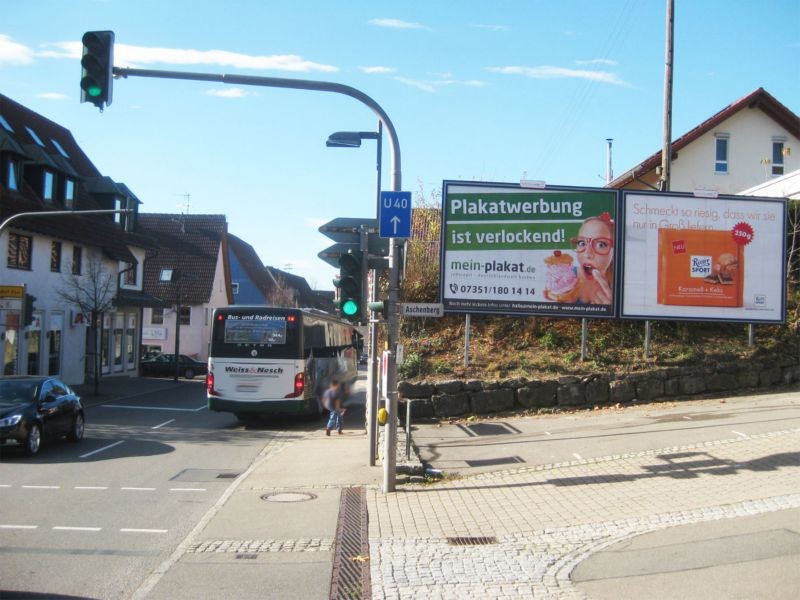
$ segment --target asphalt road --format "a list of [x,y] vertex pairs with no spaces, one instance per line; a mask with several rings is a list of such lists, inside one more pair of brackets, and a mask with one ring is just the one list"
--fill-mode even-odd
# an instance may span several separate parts
[[52,442],[43,446],[39,455],[29,459],[13,447],[2,450],[0,469],[0,591],[0,597],[19,597],[22,593],[84,598],[126,598],[185,536],[232,482],[232,478],[245,470],[276,431],[308,428],[308,423],[297,422],[242,424],[232,415],[207,411],[202,381],[173,383],[165,380],[162,390],[86,408],[86,438],[80,443]]

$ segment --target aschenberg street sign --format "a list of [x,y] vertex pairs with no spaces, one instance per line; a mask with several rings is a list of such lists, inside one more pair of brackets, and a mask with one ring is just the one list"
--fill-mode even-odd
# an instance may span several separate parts
[[422,318],[429,317],[442,317],[444,314],[444,308],[442,303],[401,303],[401,316]]

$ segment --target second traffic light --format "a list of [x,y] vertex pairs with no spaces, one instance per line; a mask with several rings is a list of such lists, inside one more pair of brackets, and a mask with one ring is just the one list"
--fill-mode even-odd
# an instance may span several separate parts
[[90,102],[102,110],[106,105],[110,105],[112,101],[114,31],[93,31],[84,33],[82,40],[83,45],[81,85],[81,102]]
[[357,322],[361,320],[363,305],[363,271],[362,267],[363,259],[360,250],[343,254],[339,257],[340,277],[333,281],[339,292],[339,308],[342,317],[353,322]]

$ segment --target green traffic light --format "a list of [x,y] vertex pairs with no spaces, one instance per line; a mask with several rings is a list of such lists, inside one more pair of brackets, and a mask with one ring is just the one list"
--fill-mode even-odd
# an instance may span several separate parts
[[99,97],[102,93],[102,88],[99,86],[90,86],[87,90],[87,94],[91,97]]
[[355,316],[358,312],[358,303],[351,299],[348,299],[342,304],[341,309],[342,313],[347,316]]

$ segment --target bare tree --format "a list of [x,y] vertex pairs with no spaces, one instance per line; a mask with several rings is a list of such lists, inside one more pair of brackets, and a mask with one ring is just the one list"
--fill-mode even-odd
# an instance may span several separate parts
[[62,275],[62,284],[54,291],[66,303],[77,308],[83,314],[89,316],[91,335],[87,341],[86,356],[91,358],[93,365],[94,394],[98,395],[101,372],[101,346],[98,335],[102,322],[103,316],[113,305],[114,294],[117,288],[117,279],[116,274],[103,268],[102,260],[96,256],[86,261],[82,274],[76,274],[71,264],[69,274]]
[[295,307],[297,293],[295,289],[287,283],[286,279],[278,273],[277,277],[270,272],[269,274],[273,284],[266,294],[268,303],[274,306],[283,307]]
[[787,281],[789,298],[794,300],[795,306],[795,310],[794,321],[791,325],[796,329],[800,327],[800,200],[790,200],[787,205],[788,215],[788,229],[787,234],[788,238],[787,265]]

